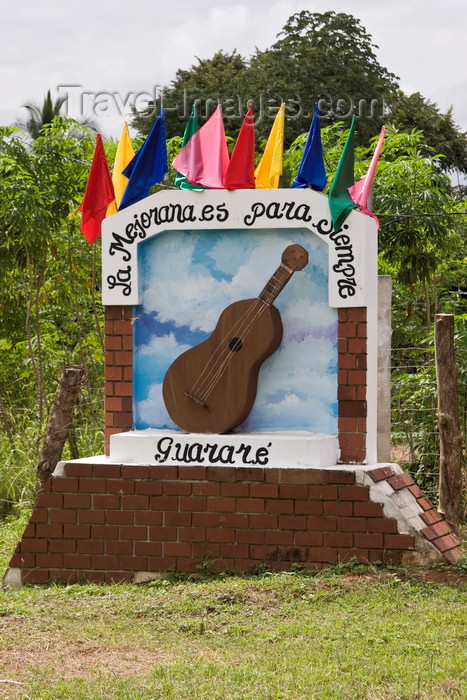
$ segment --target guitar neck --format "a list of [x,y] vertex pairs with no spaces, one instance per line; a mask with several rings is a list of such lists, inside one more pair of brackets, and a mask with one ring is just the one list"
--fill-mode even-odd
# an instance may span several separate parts
[[259,299],[268,305],[271,305],[290,279],[294,271],[282,262],[280,265],[271,277],[259,295]]

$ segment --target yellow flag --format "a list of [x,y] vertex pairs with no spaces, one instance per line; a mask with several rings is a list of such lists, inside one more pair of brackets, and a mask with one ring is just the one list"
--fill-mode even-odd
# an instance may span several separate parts
[[285,113],[285,104],[283,103],[280,107],[275,118],[264,152],[261,160],[255,170],[255,176],[256,180],[255,187],[264,189],[277,188],[279,184],[279,179],[282,172],[283,160],[284,129]]
[[128,178],[122,174],[122,172],[134,156],[134,152],[129,133],[127,122],[124,123],[119,143],[117,149],[113,169],[112,180],[115,193],[115,201],[111,202],[107,208],[106,217],[116,213],[119,206],[128,182]]

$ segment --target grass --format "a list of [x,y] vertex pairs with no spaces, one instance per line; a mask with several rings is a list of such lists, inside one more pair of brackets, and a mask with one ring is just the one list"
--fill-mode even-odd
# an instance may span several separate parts
[[36,431],[25,424],[24,431],[16,433],[10,440],[0,430],[0,517],[5,516],[15,510],[15,504],[33,502],[36,482],[36,471],[35,466],[38,462],[39,449]]
[[[55,585],[0,591],[0,698],[12,700],[151,700],[157,698],[201,700],[309,700],[318,699],[355,700],[430,700],[467,697],[467,557],[454,568],[435,568],[429,571],[368,568],[350,563],[318,572],[295,571],[275,575],[260,567],[256,576],[209,576],[207,567],[200,567],[199,580],[183,579],[167,574],[156,581],[140,585]],[[30,515],[29,497],[23,498],[22,506],[15,506],[10,492],[8,515],[0,520],[0,579]],[[18,455],[10,453],[9,470]]]
[[[167,698],[256,700],[334,698],[341,700],[364,700],[467,698],[467,579],[458,571],[438,569],[427,572],[367,569],[361,566],[344,565],[320,572],[262,573],[255,577],[226,576],[183,581],[170,576],[142,585],[57,585],[2,591],[0,601],[0,698],[49,699],[138,699]],[[440,582],[425,580],[431,576]]]
[[[37,475],[37,467],[46,432],[46,426],[41,428],[26,415],[22,420],[17,422],[15,431],[10,438],[0,429],[0,518],[16,512],[18,508],[32,503],[36,497]],[[77,446],[81,455],[89,455],[102,454],[104,448],[102,431],[92,427],[91,421],[83,421],[76,431]],[[64,447],[61,459],[65,460],[71,458],[69,442]]]

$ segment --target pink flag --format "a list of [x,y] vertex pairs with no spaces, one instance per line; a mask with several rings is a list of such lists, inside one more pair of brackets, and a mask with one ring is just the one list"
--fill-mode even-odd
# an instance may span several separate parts
[[189,182],[208,188],[221,189],[225,186],[225,177],[229,163],[229,158],[222,116],[222,106],[219,104],[216,110],[204,125],[198,129],[185,146],[174,159],[173,166],[176,170],[186,176]]
[[374,154],[367,172],[364,177],[347,190],[354,202],[360,209],[364,213],[373,217],[376,221],[379,229],[379,220],[367,207],[368,200],[371,192],[376,168],[383,144],[386,128],[384,125],[381,130],[378,142]]

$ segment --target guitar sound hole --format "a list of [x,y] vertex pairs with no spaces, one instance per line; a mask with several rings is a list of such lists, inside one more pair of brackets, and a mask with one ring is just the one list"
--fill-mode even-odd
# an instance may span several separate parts
[[235,337],[230,340],[229,345],[229,349],[234,352],[237,352],[242,349],[243,344],[241,339],[237,337]]

